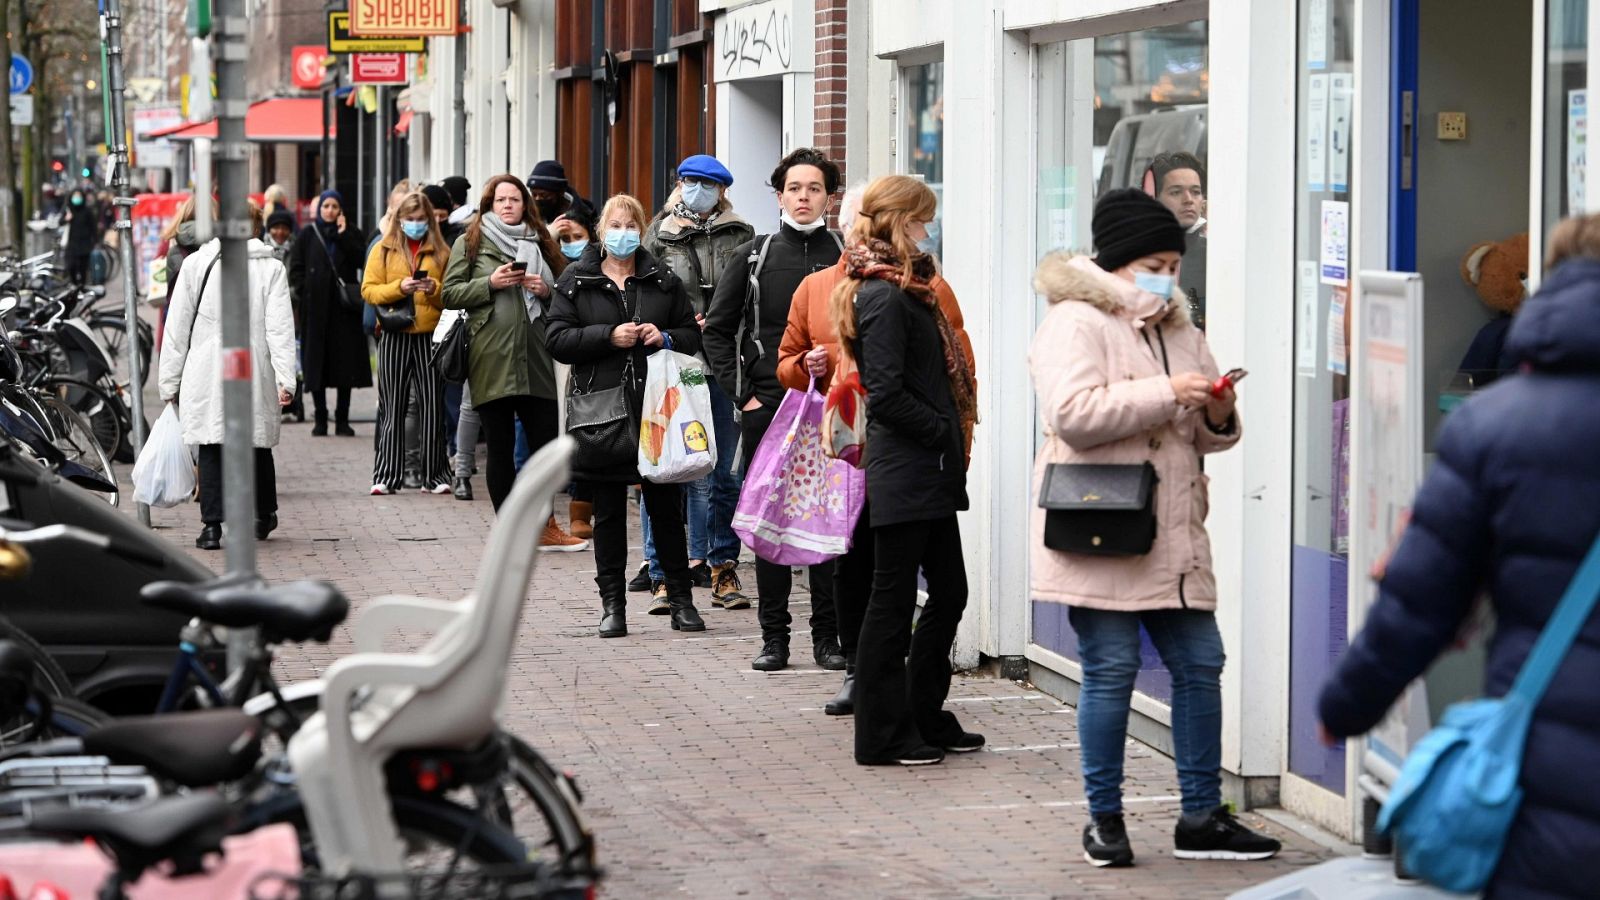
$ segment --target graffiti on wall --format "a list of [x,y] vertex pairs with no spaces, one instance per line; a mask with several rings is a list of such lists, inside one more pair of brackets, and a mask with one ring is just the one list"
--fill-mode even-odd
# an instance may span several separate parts
[[792,2],[766,2],[743,7],[722,17],[717,36],[717,50],[720,62],[718,79],[722,81],[776,74],[792,71],[792,48],[794,29]]

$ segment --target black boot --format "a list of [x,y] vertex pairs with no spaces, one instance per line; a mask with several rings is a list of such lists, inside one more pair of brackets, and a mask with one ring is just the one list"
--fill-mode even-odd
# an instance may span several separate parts
[[697,632],[705,631],[706,627],[703,620],[693,604],[692,591],[688,586],[670,587],[668,599],[671,609],[671,626],[674,631]]
[[825,714],[831,716],[844,716],[853,714],[853,704],[855,684],[855,676],[853,667],[847,670],[844,680],[836,696],[825,704],[824,709]]
[[314,413],[314,424],[311,432],[313,436],[326,436],[328,433],[328,417],[325,409],[316,409]]
[[626,602],[625,595],[625,582],[622,573],[597,574],[595,579],[600,591],[603,614],[598,631],[600,638],[610,638],[626,636],[627,632],[625,617]]

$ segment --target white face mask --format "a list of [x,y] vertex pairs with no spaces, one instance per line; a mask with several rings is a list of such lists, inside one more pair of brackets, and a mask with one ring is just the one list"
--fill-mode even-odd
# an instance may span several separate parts
[[798,223],[786,210],[780,213],[780,221],[784,224],[794,229],[803,233],[810,233],[825,226],[826,222],[825,216],[820,216],[812,222],[807,224]]
[[1165,299],[1171,297],[1174,281],[1174,276],[1166,274],[1159,274],[1140,271],[1134,273],[1134,283],[1137,288]]

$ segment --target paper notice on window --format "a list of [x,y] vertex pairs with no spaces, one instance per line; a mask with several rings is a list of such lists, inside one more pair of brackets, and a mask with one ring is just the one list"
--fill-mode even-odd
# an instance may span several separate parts
[[1338,375],[1348,375],[1348,349],[1345,324],[1346,320],[1347,290],[1343,288],[1336,288],[1333,293],[1328,313],[1327,334],[1327,369]]
[[1297,338],[1296,368],[1298,374],[1304,377],[1314,378],[1318,375],[1320,329],[1319,304],[1320,281],[1317,261],[1301,259],[1298,263],[1297,280],[1299,310],[1296,318]]
[[1586,212],[1586,162],[1587,106],[1585,89],[1568,90],[1566,165],[1567,189],[1567,215],[1577,215]]
[[1349,233],[1349,202],[1326,200],[1321,202],[1320,247],[1320,283],[1343,287],[1348,283]]
[[1321,70],[1327,67],[1328,25],[1327,0],[1310,0],[1307,17],[1306,57],[1308,70]]
[[1329,88],[1329,152],[1331,189],[1338,194],[1349,191],[1349,178],[1352,131],[1352,112],[1354,77],[1352,73],[1335,73],[1330,75]]
[[1306,113],[1307,117],[1306,144],[1306,174],[1309,190],[1313,192],[1326,190],[1327,168],[1328,110],[1329,96],[1329,75],[1310,76]]

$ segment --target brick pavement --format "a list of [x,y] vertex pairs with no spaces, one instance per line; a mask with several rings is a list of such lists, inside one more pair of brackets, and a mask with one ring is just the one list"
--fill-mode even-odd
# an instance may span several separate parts
[[[602,894],[611,897],[1044,897],[1211,898],[1324,859],[1326,849],[1252,815],[1245,818],[1286,841],[1286,852],[1270,863],[1179,863],[1168,854],[1178,788],[1170,760],[1133,741],[1128,745],[1129,828],[1140,864],[1130,870],[1096,870],[1082,862],[1079,834],[1085,817],[1072,710],[1024,684],[978,676],[957,676],[950,697],[966,728],[988,735],[989,749],[922,769],[858,768],[851,758],[851,723],[819,711],[840,680],[800,653],[789,671],[767,675],[748,669],[760,638],[754,610],[727,612],[711,608],[707,591],[696,591],[709,630],[699,635],[678,635],[630,594],[630,637],[603,641],[593,635],[598,618],[591,554],[545,554],[536,569],[508,677],[505,725],[577,775],[608,875]],[[358,438],[310,438],[308,426],[286,424],[277,456],[281,527],[259,550],[260,571],[269,579],[328,578],[349,592],[357,608],[369,597],[395,592],[454,598],[468,591],[492,516],[482,477],[474,480],[480,499],[470,503],[416,492],[369,498],[372,424],[357,422]],[[194,550],[198,506],[188,504],[152,513],[163,534],[219,570],[223,554]],[[280,668],[286,679],[313,675],[350,645],[343,631],[331,645],[286,654]],[[374,393],[357,393],[356,416],[371,412]],[[810,608],[802,593],[794,604],[800,621]],[[795,646],[808,643],[801,624]]]

